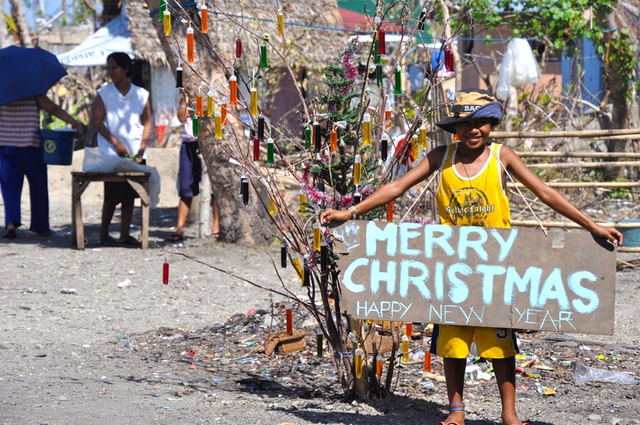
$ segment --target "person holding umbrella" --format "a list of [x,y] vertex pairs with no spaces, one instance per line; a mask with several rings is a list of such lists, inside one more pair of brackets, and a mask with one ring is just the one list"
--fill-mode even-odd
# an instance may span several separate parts
[[0,87],[0,185],[5,207],[5,229],[4,238],[13,239],[17,237],[16,229],[22,225],[20,203],[24,178],[28,180],[30,192],[31,214],[30,232],[38,236],[49,236],[54,233],[49,224],[49,209],[47,165],[42,160],[41,143],[38,131],[40,127],[40,110],[44,110],[73,126],[80,137],[84,131],[82,125],[45,95],[46,91],[66,73],[54,55],[39,48],[23,48],[13,46],[0,50],[0,75],[2,75]]

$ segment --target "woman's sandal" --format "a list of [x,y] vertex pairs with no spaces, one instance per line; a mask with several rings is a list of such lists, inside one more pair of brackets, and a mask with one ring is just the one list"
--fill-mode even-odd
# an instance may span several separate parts
[[100,245],[104,246],[105,247],[115,247],[119,246],[118,242],[112,237],[109,236],[106,240],[100,241]]

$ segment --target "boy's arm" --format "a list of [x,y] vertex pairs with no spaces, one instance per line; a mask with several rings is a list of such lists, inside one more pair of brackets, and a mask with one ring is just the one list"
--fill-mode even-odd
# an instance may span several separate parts
[[[447,148],[443,146],[434,149],[415,167],[398,179],[390,182],[382,186],[369,196],[355,206],[357,215],[363,214],[379,206],[383,205],[400,196],[407,190],[431,175],[434,171],[438,169],[443,160],[444,154]],[[328,209],[323,212],[320,217],[321,224],[327,224],[333,220],[344,221],[352,219],[352,212],[349,210],[338,210]]]
[[533,173],[529,169],[509,146],[502,146],[500,153],[500,159],[509,172],[519,181],[535,194],[540,200],[552,209],[575,222],[592,233],[605,238],[612,242],[622,246],[623,236],[616,228],[606,228],[597,224],[572,204],[561,194],[556,190],[548,186]]

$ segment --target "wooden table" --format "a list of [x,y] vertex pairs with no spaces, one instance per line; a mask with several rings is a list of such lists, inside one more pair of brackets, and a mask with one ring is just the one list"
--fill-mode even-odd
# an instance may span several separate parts
[[149,215],[149,206],[150,202],[149,191],[149,183],[150,173],[140,172],[119,172],[109,173],[87,172],[71,172],[72,178],[72,246],[76,246],[80,249],[84,249],[85,245],[84,229],[82,215],[81,197],[90,182],[128,182],[140,197],[142,206],[141,241],[141,245],[142,249],[148,249]]

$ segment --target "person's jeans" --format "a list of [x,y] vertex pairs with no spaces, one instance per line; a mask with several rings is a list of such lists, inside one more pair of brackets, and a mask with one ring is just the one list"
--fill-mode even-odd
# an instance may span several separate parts
[[30,231],[38,233],[47,232],[49,228],[49,209],[47,165],[43,163],[41,148],[31,147],[22,148],[12,147],[0,147],[0,184],[5,207],[5,229],[9,222],[21,224],[21,213],[20,204],[24,179],[26,175],[29,185],[31,209],[31,220]]

